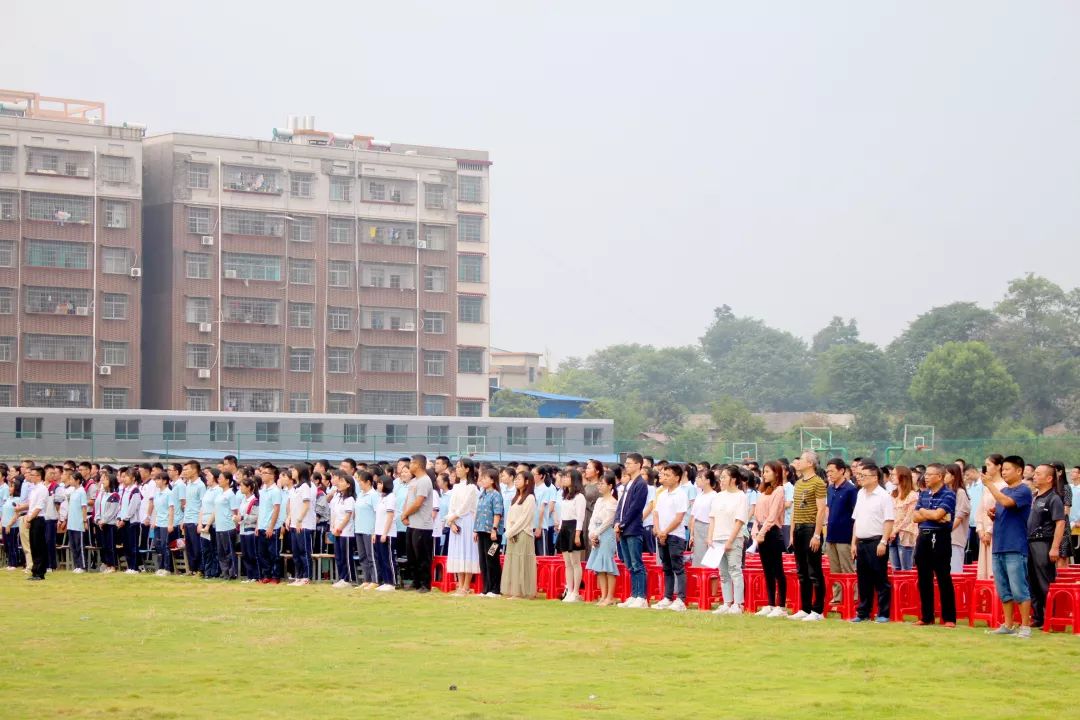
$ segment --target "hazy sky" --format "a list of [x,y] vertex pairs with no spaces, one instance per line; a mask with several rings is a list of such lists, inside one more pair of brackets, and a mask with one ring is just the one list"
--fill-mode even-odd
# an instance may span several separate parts
[[393,141],[488,149],[492,155],[493,345],[576,356],[615,342],[693,343],[701,333],[721,303],[808,338],[834,314],[856,317],[865,338],[884,343],[931,306],[964,299],[988,305],[1001,296],[1009,279],[1029,270],[1073,286],[1080,252],[1080,3],[1065,1],[725,2],[282,2],[184,1],[162,9],[154,2],[3,0],[0,22],[7,29],[0,55],[0,86],[106,101],[110,121],[146,121],[152,134],[182,130],[267,138],[291,114],[315,114],[319,129],[370,134]]

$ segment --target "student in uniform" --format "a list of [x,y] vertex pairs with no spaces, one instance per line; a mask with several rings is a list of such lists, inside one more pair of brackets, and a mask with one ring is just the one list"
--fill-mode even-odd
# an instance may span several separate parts
[[201,470],[205,489],[200,500],[200,510],[197,518],[196,533],[196,540],[200,545],[200,553],[204,579],[213,579],[220,576],[220,564],[217,557],[215,530],[214,524],[216,515],[217,503],[222,491],[218,481],[221,472],[208,467]]
[[370,471],[360,470],[357,474],[357,485],[359,489],[355,503],[354,538],[357,548],[359,572],[358,579],[362,581],[360,588],[365,590],[379,587],[375,568],[375,550],[374,545],[376,508],[381,498],[373,486],[374,477]]
[[477,470],[471,458],[460,458],[454,470],[458,481],[450,495],[450,508],[446,521],[451,531],[447,561],[447,572],[457,576],[457,585],[454,595],[467,595],[471,590],[470,584],[473,576],[479,573],[479,557],[473,530],[478,499],[477,490]]
[[49,569],[54,571],[58,568],[57,559],[57,531],[59,523],[59,507],[64,500],[65,494],[58,481],[60,470],[49,463],[45,468],[45,474],[43,480],[44,485],[49,497],[44,514],[45,524],[46,559]]
[[566,583],[563,598],[563,602],[580,602],[579,592],[582,576],[581,554],[584,544],[584,534],[587,530],[584,525],[585,507],[586,503],[582,475],[576,470],[566,470],[557,475],[560,486],[558,513],[556,549],[561,554],[564,563]]
[[225,580],[236,579],[238,573],[235,554],[236,523],[235,516],[241,501],[232,487],[234,476],[229,470],[221,470],[217,478],[218,490],[213,499],[213,536],[219,576]]
[[68,514],[65,527],[74,574],[81,574],[86,572],[86,561],[84,549],[84,535],[86,530],[87,516],[87,500],[86,493],[83,487],[83,478],[78,472],[65,469],[62,476],[65,485],[68,489],[67,498]]
[[134,479],[134,471],[130,468],[121,468],[119,475],[120,483],[120,507],[117,522],[117,530],[121,535],[123,543],[127,568],[124,574],[137,574],[139,570],[139,542],[142,525],[139,518],[142,502],[140,490]]
[[292,548],[295,579],[291,585],[302,586],[310,583],[312,574],[312,543],[316,525],[315,510],[315,490],[311,483],[309,470],[307,464],[296,464],[289,469],[293,486],[289,499],[289,520],[292,537]]
[[0,527],[3,531],[3,538],[8,570],[16,570],[23,565],[19,534],[21,526],[21,517],[16,511],[19,501],[23,480],[15,477],[5,480],[8,493],[0,510]]
[[396,578],[390,540],[396,535],[395,512],[394,479],[388,475],[382,475],[375,481],[379,498],[375,518],[375,530],[378,535],[374,543],[374,549],[378,587],[378,591],[390,592],[396,590]]
[[330,504],[331,515],[330,520],[331,533],[334,537],[334,554],[339,580],[333,584],[335,588],[351,587],[355,579],[352,560],[353,552],[355,501],[355,493],[352,478],[340,470],[332,473],[335,480],[337,491]]
[[30,525],[30,533],[31,553],[33,561],[32,570],[29,580],[34,581],[44,580],[48,569],[48,558],[46,546],[46,537],[44,512],[51,501],[46,485],[45,487],[42,468],[31,467],[24,471],[24,477],[29,480],[32,485],[28,501],[27,514],[23,521]]
[[102,567],[102,572],[106,574],[115,572],[118,566],[116,548],[116,525],[120,509],[121,499],[112,474],[106,470],[102,470],[99,475],[94,503],[94,521],[98,530],[98,538]]
[[717,485],[714,473],[711,469],[706,469],[697,473],[696,480],[699,491],[692,504],[690,515],[691,522],[690,547],[692,554],[692,565],[699,566],[709,545],[708,530],[712,502]]
[[242,560],[245,578],[242,582],[247,583],[258,582],[260,578],[259,571],[256,530],[258,524],[259,496],[258,484],[254,478],[245,475],[240,482],[240,495],[239,502],[233,516],[234,524],[238,526]]
[[199,519],[203,497],[206,491],[206,485],[200,476],[201,466],[196,460],[190,460],[183,465],[180,476],[184,479],[186,485],[183,505],[182,528],[185,544],[185,551],[189,573],[202,576],[205,572],[202,550],[203,543],[198,531]]
[[278,518],[281,513],[281,494],[276,484],[277,469],[270,463],[264,463],[260,468],[262,487],[259,494],[257,534],[260,575],[260,584],[280,584],[278,564],[279,557],[278,538],[275,529],[278,525]]
[[156,488],[156,493],[150,501],[149,515],[152,519],[154,545],[159,557],[157,575],[170,575],[173,571],[173,565],[169,541],[169,537],[174,529],[177,510],[175,496],[170,485],[168,476],[164,470],[155,470],[152,477],[152,481]]

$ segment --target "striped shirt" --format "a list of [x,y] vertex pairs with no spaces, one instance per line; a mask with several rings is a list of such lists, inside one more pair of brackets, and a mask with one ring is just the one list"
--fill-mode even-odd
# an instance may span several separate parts
[[801,478],[795,483],[792,510],[792,524],[796,525],[805,524],[817,524],[817,499],[825,500],[827,496],[827,490],[824,482],[819,476],[815,475],[809,478]]
[[956,494],[943,484],[935,494],[928,489],[921,491],[915,509],[936,510],[940,508],[945,510],[946,514],[942,521],[923,520],[919,524],[919,530],[951,529],[956,506]]

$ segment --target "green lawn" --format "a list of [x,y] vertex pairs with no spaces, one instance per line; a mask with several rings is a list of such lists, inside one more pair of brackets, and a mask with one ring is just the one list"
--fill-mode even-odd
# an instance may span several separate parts
[[1080,666],[1080,637],[1038,634],[1031,642],[986,636],[982,630],[851,625],[837,621],[809,624],[749,617],[721,618],[698,612],[631,611],[543,601],[513,601],[336,590],[325,584],[299,588],[200,581],[181,577],[50,574],[45,583],[27,583],[22,572],[0,572],[1,635],[7,668],[0,683],[0,717],[212,718],[245,711],[241,718],[398,717],[498,718],[577,717],[699,718],[855,717],[867,718],[1062,718],[1076,709],[1075,669]]

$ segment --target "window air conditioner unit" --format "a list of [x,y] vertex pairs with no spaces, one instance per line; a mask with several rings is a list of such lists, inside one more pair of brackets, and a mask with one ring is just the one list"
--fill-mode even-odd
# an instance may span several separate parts
[[131,267],[130,270],[130,276],[133,278],[140,278],[142,275],[142,269],[138,267]]
[[213,246],[214,242],[214,235],[201,235],[201,246]]
[[411,322],[403,323],[400,328],[401,331],[411,332],[415,331],[415,324]]
[[111,375],[111,366],[105,365],[99,366],[99,375],[103,376],[107,376]]
[[233,269],[225,269],[224,272],[224,277],[227,279],[237,279],[237,271]]
[[198,379],[210,379],[211,373],[209,369],[204,368],[202,369],[198,369]]
[[417,243],[417,248],[420,249],[428,249],[428,242],[425,240],[418,240]]
[[212,330],[212,324],[208,322],[200,322],[199,325],[199,333],[210,333]]
[[89,306],[77,306],[75,309],[75,314],[78,316],[89,316]]

